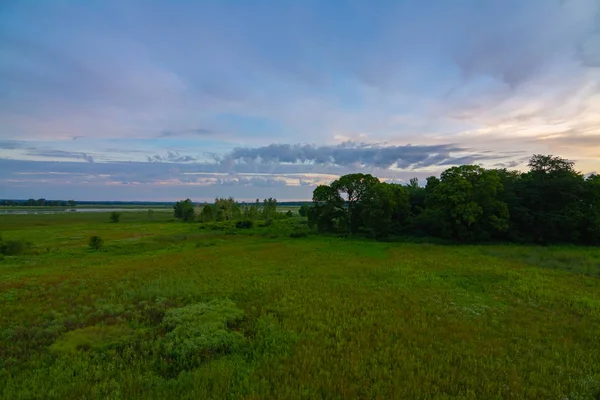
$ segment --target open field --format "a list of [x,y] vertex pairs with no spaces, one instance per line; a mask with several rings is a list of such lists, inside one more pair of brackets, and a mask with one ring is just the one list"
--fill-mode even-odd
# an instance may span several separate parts
[[[0,232],[4,239],[25,239],[35,244],[32,254],[4,257],[0,263],[0,399],[167,399],[210,399],[233,398],[256,399],[452,398],[475,399],[597,399],[600,393],[600,249],[591,247],[457,246],[410,243],[387,243],[322,236],[291,238],[289,233],[307,230],[301,219],[280,220],[269,226],[241,229],[216,224],[201,230],[199,224],[173,221],[171,213],[124,213],[119,223],[108,223],[108,212],[43,215],[0,215]],[[103,237],[106,246],[99,252],[87,247],[91,235]]]

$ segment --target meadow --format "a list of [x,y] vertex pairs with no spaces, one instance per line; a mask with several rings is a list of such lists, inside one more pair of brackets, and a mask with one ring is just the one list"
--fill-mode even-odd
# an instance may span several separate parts
[[[0,399],[318,399],[599,399],[600,393],[600,248],[571,246],[551,247],[513,245],[455,245],[394,241],[384,242],[311,234],[304,219],[294,217],[239,230],[229,223],[184,223],[174,220],[171,213],[123,212],[119,223],[109,223],[109,213],[74,213],[39,215],[0,215],[0,233],[5,240],[27,240],[34,245],[24,254],[0,257]],[[92,235],[101,237],[105,244],[98,251],[87,246]]]

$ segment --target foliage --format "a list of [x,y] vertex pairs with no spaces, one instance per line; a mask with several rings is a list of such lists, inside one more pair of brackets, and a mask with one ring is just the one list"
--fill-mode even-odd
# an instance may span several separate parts
[[241,221],[237,221],[235,226],[239,229],[248,229],[252,228],[254,224],[252,220],[239,220]]
[[194,220],[195,214],[194,206],[191,200],[189,198],[176,202],[174,206],[174,214],[175,218],[179,219],[185,222],[192,221]]
[[94,235],[95,236],[91,236],[89,242],[89,247],[95,250],[99,250],[103,247],[104,243],[104,241],[101,237]]
[[32,243],[28,241],[22,240],[4,240],[0,235],[0,254],[8,256],[20,255],[25,253],[33,247]]
[[308,214],[310,207],[308,204],[304,203],[300,206],[298,212],[301,217],[308,217]]
[[221,221],[225,220],[226,221],[239,219],[241,216],[241,212],[240,207],[231,196],[227,199],[223,198],[216,198],[214,203],[216,220]]
[[330,184],[331,188],[337,192],[341,198],[345,198],[345,206],[343,210],[344,220],[343,230],[347,230],[350,233],[356,233],[361,225],[361,216],[364,206],[362,200],[372,187],[379,184],[379,180],[369,174],[355,173],[342,176]]
[[453,167],[443,172],[440,179],[431,190],[430,194],[426,200],[427,207],[438,210],[439,223],[441,228],[441,236],[458,240],[486,240],[495,235],[506,230],[508,226],[508,208],[499,198],[499,193],[504,188],[496,172],[476,166],[467,165],[458,167]]
[[597,174],[585,177],[574,169],[573,162],[557,157],[536,154],[529,160],[529,172],[524,173],[502,169],[487,169],[473,165],[450,167],[438,177],[430,176],[423,188],[415,177],[405,186],[382,183],[372,176],[363,174],[350,174],[341,177],[330,185],[321,185],[314,190],[312,206],[307,213],[309,225],[323,232],[354,233],[363,232],[372,237],[381,238],[392,235],[415,235],[432,236],[466,242],[498,240],[519,242],[600,244],[600,179]]
[[345,217],[344,202],[337,189],[327,185],[319,185],[313,192],[313,205],[310,210],[308,222],[310,226],[316,226],[320,232],[331,232],[336,230],[340,225],[340,220]]
[[263,200],[262,215],[263,219],[267,220],[268,221],[273,219],[276,217],[277,201],[277,200],[273,198],[269,198]]
[[370,233],[374,237],[384,237],[395,231],[397,232],[406,220],[410,211],[410,205],[408,192],[405,188],[397,184],[379,183],[369,187],[363,196],[361,207],[361,213],[359,221]]
[[172,360],[174,365],[168,367],[177,371],[193,368],[202,362],[220,353],[230,353],[240,346],[244,339],[243,335],[229,328],[233,324],[239,322],[242,318],[244,313],[229,299],[216,299],[206,303],[198,303],[179,308],[171,309],[166,312],[161,324],[166,333],[159,345],[162,356]]
[[70,354],[76,355],[78,351],[86,350],[84,351],[92,350],[99,351],[122,343],[127,341],[133,333],[131,329],[123,325],[110,325],[106,326],[98,325],[74,330],[66,333],[59,338],[50,346],[50,350],[55,353]]
[[67,200],[69,201],[61,200],[49,200],[42,198],[38,199],[18,200],[0,200],[0,206],[19,207],[75,207],[77,203],[73,200]]
[[116,211],[112,211],[110,215],[110,222],[117,223],[119,222],[121,215],[122,214]]

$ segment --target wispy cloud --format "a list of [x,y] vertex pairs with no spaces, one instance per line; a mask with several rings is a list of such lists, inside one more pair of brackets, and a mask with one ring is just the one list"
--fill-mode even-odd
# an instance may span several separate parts
[[304,163],[331,164],[340,166],[371,167],[386,169],[391,167],[409,169],[439,165],[448,165],[481,161],[487,161],[507,157],[502,154],[481,154],[461,155],[470,149],[450,144],[425,146],[414,145],[397,146],[374,143],[365,143],[345,142],[337,145],[319,146],[304,144],[277,144],[256,148],[238,148],[229,153],[229,158],[236,161],[270,163]]

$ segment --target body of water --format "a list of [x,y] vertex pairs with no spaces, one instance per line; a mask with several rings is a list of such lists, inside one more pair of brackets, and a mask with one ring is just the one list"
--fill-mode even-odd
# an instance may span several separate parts
[[121,212],[146,212],[150,209],[156,212],[172,211],[172,208],[80,208],[76,209],[49,209],[51,210],[35,209],[30,210],[24,209],[0,209],[0,215],[5,214],[15,215],[16,214],[46,214],[69,213],[103,212],[110,212],[114,211]]

